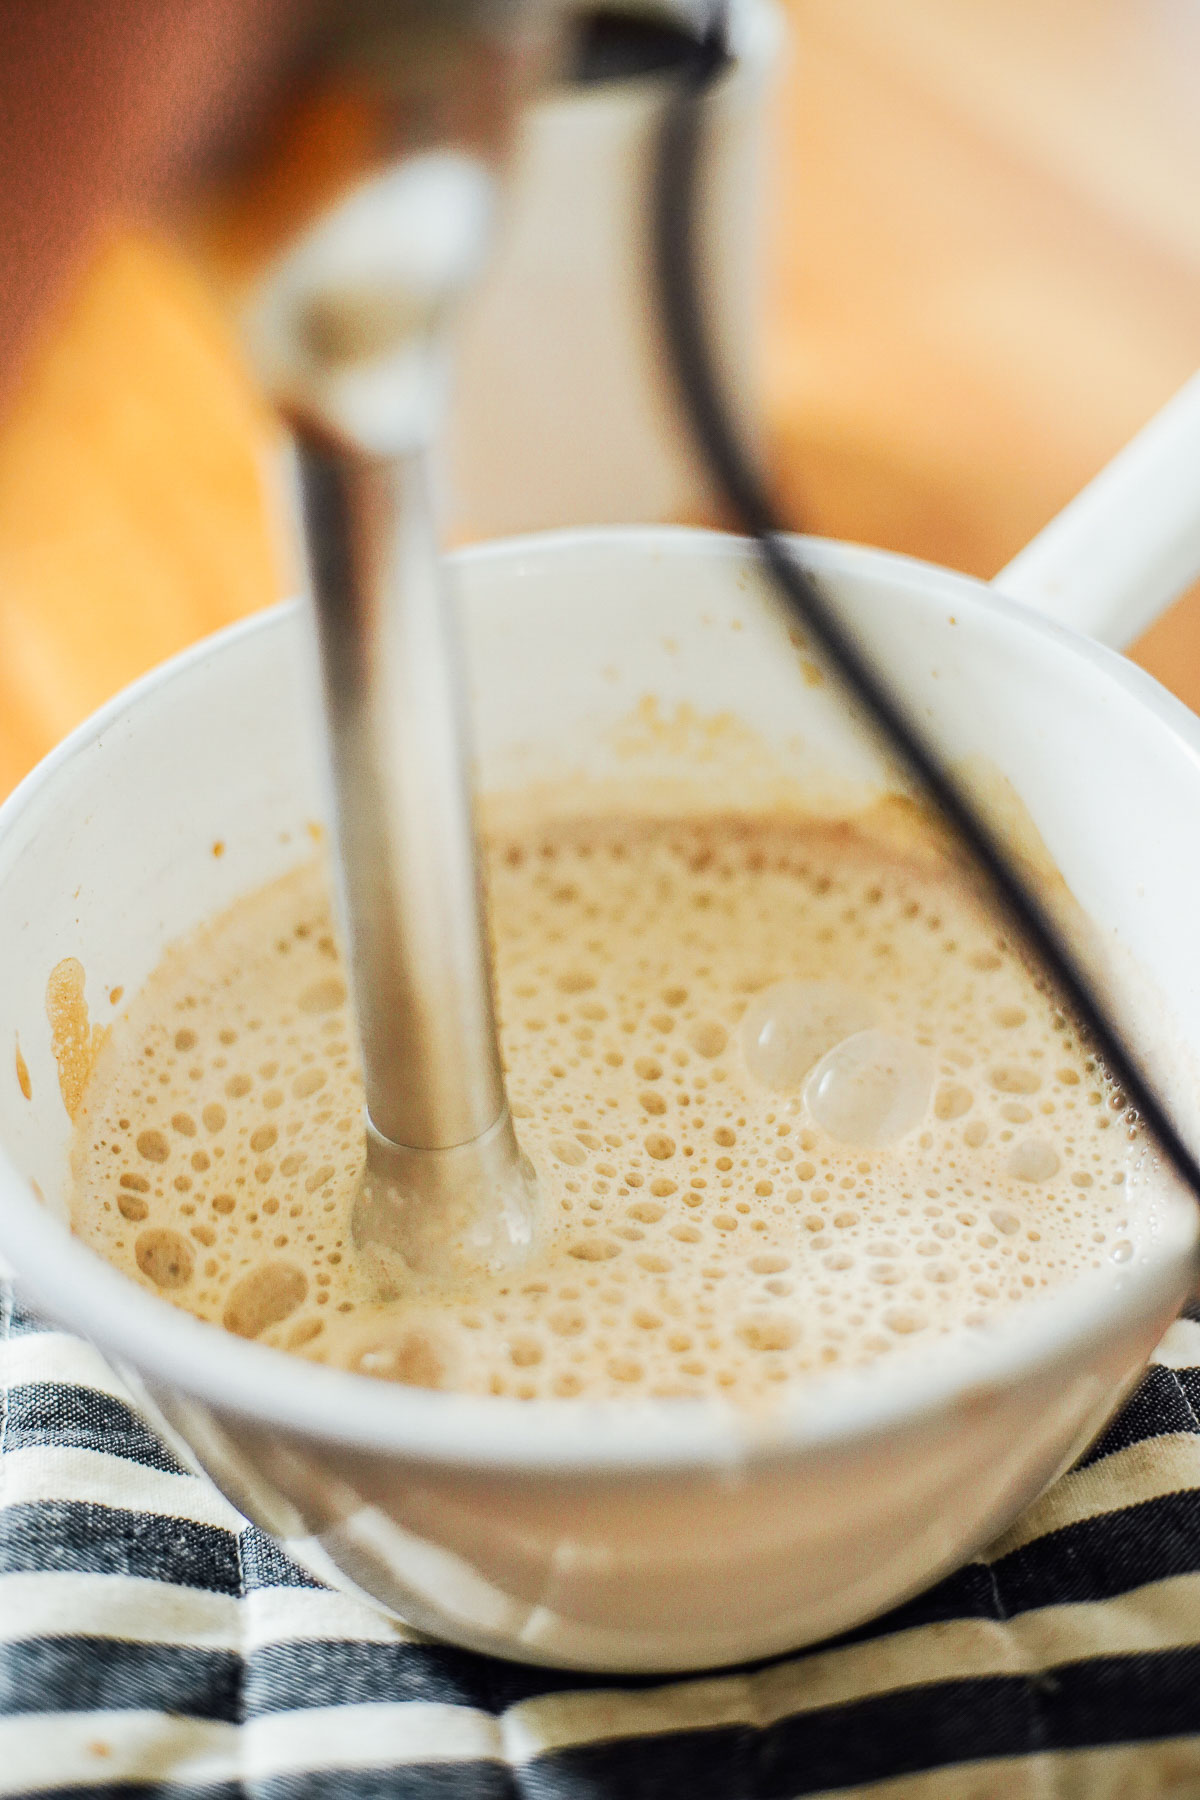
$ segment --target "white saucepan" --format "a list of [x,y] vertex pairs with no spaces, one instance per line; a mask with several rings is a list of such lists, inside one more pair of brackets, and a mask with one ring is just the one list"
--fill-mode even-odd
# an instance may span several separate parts
[[[960,1346],[814,1382],[770,1426],[716,1406],[658,1400],[628,1406],[474,1398],[408,1389],[314,1366],[206,1326],[128,1281],[69,1235],[60,1206],[69,1133],[45,1019],[46,976],[65,955],[82,961],[94,1020],[111,1018],[110,990],[134,991],[175,937],[312,851],[307,827],[324,809],[310,725],[303,612],[287,605],[216,636],[137,683],[63,743],[0,808],[0,1243],[40,1307],[93,1340],[119,1365],[178,1448],[309,1565],[445,1638],[513,1657],[600,1670],[677,1670],[764,1656],[848,1627],[935,1579],[1001,1530],[1094,1435],[1140,1370],[1195,1279],[1200,1213],[1180,1194],[1167,1199],[1155,1237],[1123,1268],[1091,1272]],[[876,550],[812,541],[803,553],[857,618],[955,759],[1005,777],[1093,927],[1114,1005],[1190,1130],[1200,1051],[1200,721],[1102,643],[1122,644],[1200,571],[1200,384],[1194,382],[1109,471],[991,586]],[[700,531],[647,528],[570,532],[476,548],[456,558],[482,790],[564,779],[702,781],[714,798],[751,803],[781,783],[858,801],[887,786],[888,773],[848,725],[830,686],[807,681],[744,542]],[[632,729],[650,701],[670,730]],[[705,731],[713,714],[731,715],[739,730]],[[33,1098],[16,1077],[18,1035]]]

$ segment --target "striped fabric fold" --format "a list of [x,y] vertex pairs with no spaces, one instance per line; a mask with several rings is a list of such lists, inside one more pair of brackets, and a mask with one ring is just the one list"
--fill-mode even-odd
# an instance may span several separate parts
[[195,1800],[717,1800],[1152,1800],[1200,1795],[1200,1323],[1186,1318],[1172,1327],[1143,1383],[1094,1449],[981,1558],[890,1614],[837,1641],[742,1672],[623,1682],[521,1667],[430,1642],[311,1580],[204,1481],[178,1465],[93,1349],[31,1316],[3,1289],[0,1363],[0,1796],[140,1796]]

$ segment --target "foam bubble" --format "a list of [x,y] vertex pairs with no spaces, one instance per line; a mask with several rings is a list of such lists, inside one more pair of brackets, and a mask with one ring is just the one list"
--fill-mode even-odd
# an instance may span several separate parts
[[247,1338],[257,1338],[270,1326],[276,1325],[291,1316],[304,1299],[308,1290],[308,1280],[302,1271],[289,1261],[273,1260],[259,1264],[242,1277],[233,1290],[224,1311],[222,1321],[228,1331]]
[[1019,1181],[1039,1183],[1051,1179],[1061,1168],[1061,1157],[1053,1145],[1043,1139],[1027,1139],[1016,1145],[1008,1159],[1008,1169]]
[[879,1150],[896,1142],[919,1125],[928,1110],[934,1078],[934,1060],[928,1051],[910,1040],[879,1030],[865,1030],[845,1039],[828,1052],[817,1065],[805,1086],[805,1100],[814,1122],[841,1143]]
[[834,981],[787,981],[774,982],[750,1004],[743,1019],[740,1036],[747,1069],[754,1079],[776,1090],[797,1089],[820,1058],[844,1039],[873,1025],[877,1017],[876,1009],[865,995]]

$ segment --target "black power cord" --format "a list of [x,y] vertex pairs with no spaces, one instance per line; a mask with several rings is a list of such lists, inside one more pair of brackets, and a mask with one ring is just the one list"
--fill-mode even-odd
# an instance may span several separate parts
[[652,229],[654,269],[665,349],[685,415],[714,486],[757,548],[788,618],[800,627],[905,771],[966,850],[1016,937],[1049,978],[1058,996],[1170,1163],[1200,1202],[1200,1168],[1074,952],[1034,888],[1024,879],[1003,841],[950,770],[860,634],[843,619],[834,603],[804,566],[739,435],[717,373],[703,311],[704,296],[697,252],[697,213],[702,171],[706,95],[727,60],[724,8],[718,6],[705,34],[675,71],[660,130],[653,174]]

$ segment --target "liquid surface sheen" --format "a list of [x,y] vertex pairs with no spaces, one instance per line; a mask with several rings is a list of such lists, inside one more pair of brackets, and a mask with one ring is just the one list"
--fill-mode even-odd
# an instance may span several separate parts
[[947,863],[930,847],[897,852],[866,828],[776,820],[604,821],[527,829],[489,841],[488,875],[502,1044],[516,1130],[539,1175],[542,1217],[539,1245],[522,1269],[443,1294],[413,1278],[382,1302],[379,1269],[354,1249],[348,1218],[363,1159],[361,1087],[323,868],[308,865],[242,902],[171,952],[114,1029],[93,1070],[75,1133],[74,1229],[132,1279],[181,1307],[247,1337],[384,1379],[516,1397],[722,1395],[758,1407],[819,1370],[859,1365],[988,1321],[1078,1271],[1130,1259],[1151,1205],[1143,1145],[1110,1086]]

